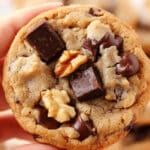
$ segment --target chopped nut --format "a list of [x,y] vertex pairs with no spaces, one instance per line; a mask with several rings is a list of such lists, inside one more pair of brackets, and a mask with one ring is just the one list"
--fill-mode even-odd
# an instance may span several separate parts
[[91,22],[87,28],[87,38],[94,40],[100,41],[104,36],[106,33],[110,33],[110,35],[114,36],[109,26],[105,24],[104,24],[100,21],[98,20],[93,21],[92,24]]
[[72,139],[77,139],[80,135],[79,134],[74,128],[70,127],[61,127],[59,130],[63,136],[64,137],[68,137]]
[[48,111],[48,117],[52,117],[53,118],[59,122],[62,123],[68,121],[76,115],[75,109],[72,107],[68,105],[67,105],[70,101],[70,99],[66,91],[62,90],[55,89],[51,89],[51,90],[44,91],[41,93],[42,101],[44,105],[44,106]]
[[54,71],[56,75],[58,75],[60,77],[64,77],[70,74],[80,67],[81,65],[86,63],[88,60],[87,56],[81,54],[80,51],[69,50],[71,51],[65,50],[67,51],[64,51],[62,55],[58,61],[58,62],[55,67],[55,71]]
[[89,119],[87,115],[83,113],[81,113],[81,117],[83,121],[89,121]]

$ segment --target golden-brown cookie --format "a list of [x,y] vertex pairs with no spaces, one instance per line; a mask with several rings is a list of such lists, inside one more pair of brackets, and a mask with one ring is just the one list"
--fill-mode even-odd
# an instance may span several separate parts
[[37,141],[53,145],[62,148],[75,150],[79,149],[86,150],[96,150],[107,146],[117,141],[126,135],[131,124],[135,122],[139,114],[149,98],[149,80],[150,72],[149,67],[150,63],[149,60],[142,50],[140,43],[135,33],[130,27],[126,25],[109,13],[101,9],[94,8],[90,6],[69,6],[51,10],[38,16],[20,30],[11,46],[5,61],[3,77],[3,85],[7,100],[14,113],[17,120],[24,130],[32,134]]

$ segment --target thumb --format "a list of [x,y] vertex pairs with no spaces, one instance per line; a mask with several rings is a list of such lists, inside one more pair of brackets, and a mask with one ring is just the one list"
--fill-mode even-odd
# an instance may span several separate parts
[[24,145],[16,148],[12,150],[58,150],[58,149],[51,147],[47,145],[39,144],[27,144],[29,145]]
[[58,2],[55,2],[51,3],[46,3],[42,5],[37,6],[29,8],[27,8],[20,10],[17,11],[11,15],[6,17],[0,18],[1,19],[0,30],[0,59],[5,56],[5,53],[6,55],[8,48],[9,50],[10,45],[16,34],[19,29],[26,24],[34,17],[43,12],[48,10],[53,9],[62,5],[62,3]]

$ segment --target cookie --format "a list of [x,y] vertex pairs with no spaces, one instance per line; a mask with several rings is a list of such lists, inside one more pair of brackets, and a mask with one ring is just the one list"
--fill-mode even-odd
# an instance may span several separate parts
[[149,60],[142,50],[140,43],[135,33],[130,27],[126,25],[109,13],[103,10],[89,6],[82,6],[68,6],[49,11],[38,16],[19,31],[14,40],[7,55],[4,66],[3,79],[3,85],[7,100],[17,120],[23,129],[31,133],[36,140],[42,143],[50,144],[60,148],[76,150],[76,149],[95,150],[105,147],[119,140],[127,134],[129,128],[136,120],[143,108],[149,98],[149,78],[150,74],[149,65]]

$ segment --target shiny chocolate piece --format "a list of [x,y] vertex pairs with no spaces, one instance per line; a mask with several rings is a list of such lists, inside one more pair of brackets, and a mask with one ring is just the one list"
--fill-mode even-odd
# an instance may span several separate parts
[[39,115],[37,119],[36,117],[36,123],[41,125],[49,129],[57,129],[60,125],[57,121],[52,118],[48,118],[47,115],[48,115],[48,111],[45,109],[43,108],[45,107],[37,106],[35,108],[38,112],[39,110]]
[[73,125],[73,128],[77,131],[79,132],[80,136],[79,135],[79,140],[81,140],[81,141],[90,136],[90,135],[94,135],[96,133],[91,129],[93,129],[93,125],[91,120],[87,121],[83,121],[83,120],[80,115],[76,118],[76,119]]
[[91,39],[87,38],[83,43],[82,47],[85,49],[90,51],[92,55],[92,60],[95,62],[97,60],[99,48],[99,41],[95,41],[97,40],[92,41]]
[[116,66],[116,73],[123,76],[128,77],[129,77],[136,74],[139,70],[140,69],[140,65],[138,60],[134,54],[128,52],[124,52],[121,60]]
[[102,85],[100,81],[100,78],[98,74],[93,66],[91,66],[85,69],[86,70],[79,71],[73,74],[70,80],[70,84],[73,90],[76,97],[80,100],[86,100],[94,98],[103,94],[103,90]]
[[44,22],[37,27],[28,34],[25,39],[26,39],[31,46],[38,52],[42,60],[46,61],[47,62],[54,58],[56,55],[61,53],[64,48],[65,50],[65,45],[63,41],[56,31],[46,22]]
[[89,14],[93,15],[94,16],[101,16],[101,10],[97,8],[90,8],[89,10]]
[[103,47],[106,48],[110,47],[111,46],[116,46],[118,50],[121,50],[123,46],[123,38],[117,35],[116,34],[114,38],[111,34],[108,33],[107,32],[103,38],[102,37],[101,44],[103,44]]

